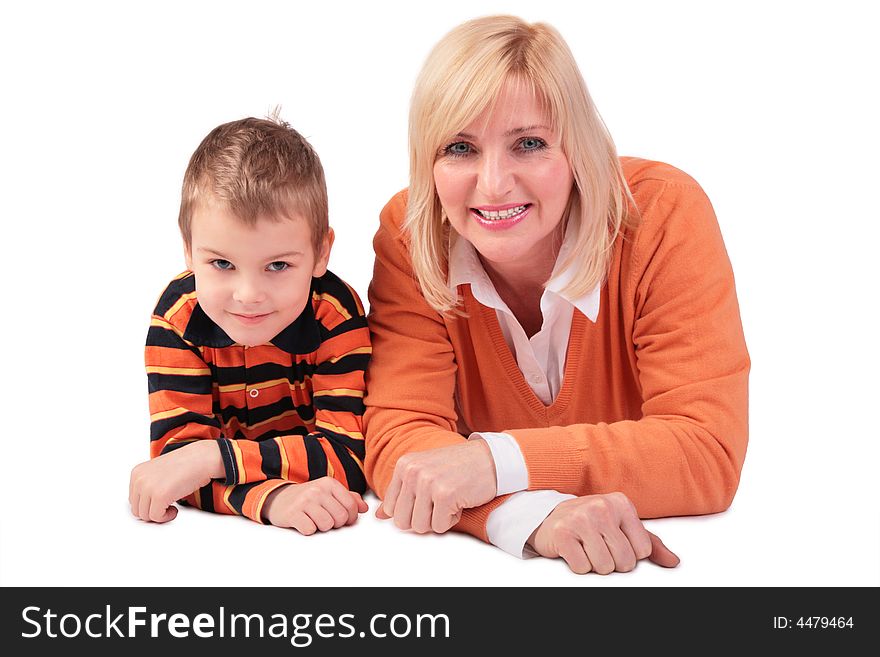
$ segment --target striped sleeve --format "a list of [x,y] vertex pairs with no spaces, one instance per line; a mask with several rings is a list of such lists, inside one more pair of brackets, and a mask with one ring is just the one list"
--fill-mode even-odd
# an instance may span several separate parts
[[282,479],[273,478],[260,481],[234,485],[227,485],[224,481],[216,480],[194,492],[183,500],[184,503],[206,511],[223,514],[238,515],[244,516],[262,524],[266,524],[262,518],[262,509],[266,499],[270,493],[278,488],[293,483]]
[[364,451],[363,421],[366,368],[371,354],[370,338],[362,303],[353,289],[329,272],[320,280],[313,293],[313,307],[321,338],[315,357],[315,368],[311,378],[315,430],[307,434],[290,434],[263,441],[237,440],[221,440],[230,447],[222,451],[228,484],[249,484],[276,477],[299,483],[327,476],[334,477],[351,490],[363,493],[367,486],[363,471]]
[[217,439],[220,435],[220,423],[213,411],[211,370],[196,346],[184,340],[180,322],[174,315],[185,312],[186,294],[174,289],[177,278],[162,297],[152,318],[147,338],[145,357],[149,391],[151,458],[201,439]]

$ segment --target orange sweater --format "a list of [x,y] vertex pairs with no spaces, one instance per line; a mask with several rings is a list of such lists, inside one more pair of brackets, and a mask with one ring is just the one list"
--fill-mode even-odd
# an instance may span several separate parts
[[[476,302],[467,284],[459,287],[467,317],[444,317],[429,307],[418,291],[401,227],[407,204],[407,191],[400,192],[385,206],[374,242],[376,261],[369,293],[373,357],[367,372],[365,472],[370,486],[382,497],[402,454],[457,444],[472,431],[507,431],[517,440],[528,468],[530,489],[552,489],[577,495],[622,491],[633,501],[641,517],[706,514],[726,510],[734,497],[746,451],[749,359],[743,335],[731,267],[711,204],[695,180],[667,164],[623,157],[624,172],[641,215],[639,226],[617,238],[596,324],[575,309],[561,391],[548,408],[531,392],[505,342],[493,310]],[[486,505],[465,511],[456,528],[486,540],[487,515],[506,498],[501,497]]]

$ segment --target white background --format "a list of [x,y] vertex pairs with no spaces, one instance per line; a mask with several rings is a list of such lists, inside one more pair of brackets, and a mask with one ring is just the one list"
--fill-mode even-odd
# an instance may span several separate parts
[[[280,2],[4,3],[0,18],[2,77],[2,287],[3,510],[0,514],[0,582],[4,585],[549,585],[568,586],[879,585],[880,581],[880,512],[878,508],[877,350],[878,132],[876,17],[869,16],[870,2],[765,2],[713,3],[691,2],[338,2]],[[512,13],[555,25],[568,41],[621,153],[668,161],[696,177],[714,203],[735,271],[747,342],[751,355],[751,439],[738,495],[729,511],[715,516],[647,521],[683,561],[671,572],[643,562],[632,574],[575,577],[560,560],[520,561],[464,535],[415,536],[373,519],[371,510],[355,527],[306,538],[290,531],[188,509],[164,527],[136,521],[126,508],[129,469],[148,455],[148,415],[142,353],[150,311],[165,282],[184,268],[176,222],[182,174],[192,150],[214,125],[282,105],[282,115],[311,140],[324,162],[337,241],[330,266],[366,297],[379,210],[407,181],[407,106],[414,78],[430,47],[459,21],[491,13]]]

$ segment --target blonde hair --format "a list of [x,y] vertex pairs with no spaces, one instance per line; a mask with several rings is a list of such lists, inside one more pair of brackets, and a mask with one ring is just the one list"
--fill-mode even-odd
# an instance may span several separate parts
[[440,313],[453,311],[460,302],[444,277],[448,262],[449,234],[434,182],[433,168],[438,152],[451,136],[459,132],[496,101],[507,81],[518,84],[533,92],[550,116],[552,129],[560,134],[562,149],[573,171],[574,185],[563,220],[574,222],[576,233],[574,248],[561,266],[566,267],[578,260],[577,272],[564,291],[573,296],[582,296],[604,281],[610,262],[613,244],[623,225],[636,222],[629,210],[634,206],[612,139],[591,98],[573,56],[559,32],[543,23],[530,24],[514,16],[491,16],[464,22],[443,37],[430,53],[415,84],[409,117],[410,183],[405,228],[409,234],[412,264],[425,299]]
[[329,227],[327,191],[323,169],[317,154],[305,138],[279,118],[277,108],[267,119],[247,118],[220,125],[208,134],[194,152],[184,175],[178,224],[187,249],[191,247],[191,225],[193,213],[207,195],[222,203],[246,225],[253,226],[261,216],[278,221],[298,213],[310,224],[313,247],[318,254]]

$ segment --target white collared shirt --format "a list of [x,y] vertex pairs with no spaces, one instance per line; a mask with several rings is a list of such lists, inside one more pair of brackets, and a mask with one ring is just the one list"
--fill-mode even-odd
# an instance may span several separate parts
[[[540,301],[543,320],[540,331],[529,338],[516,318],[498,294],[487,274],[473,245],[462,237],[455,235],[450,250],[448,283],[454,289],[461,284],[469,284],[474,298],[480,303],[495,310],[503,336],[528,384],[539,399],[548,407],[559,393],[563,380],[568,341],[575,308],[595,323],[599,311],[600,289],[598,285],[590,293],[578,298],[570,298],[561,291],[574,275],[574,266],[554,273],[546,286]],[[487,534],[491,543],[520,558],[524,556],[525,543],[531,534],[560,502],[575,497],[550,490],[528,491],[528,470],[516,440],[507,433],[474,432],[468,438],[483,438],[487,442],[495,462],[499,495],[516,493],[492,512],[487,520]],[[573,247],[574,234],[569,225],[557,258],[557,268]]]

